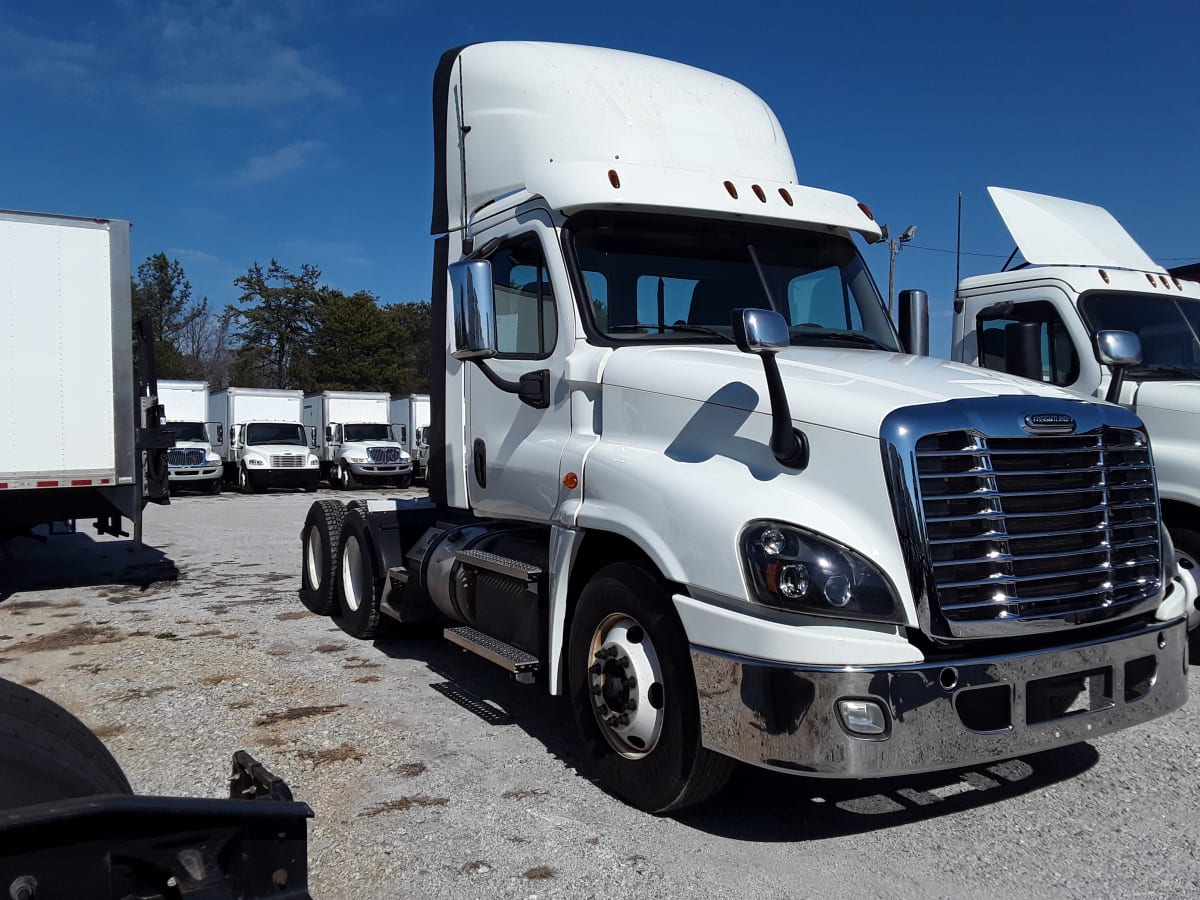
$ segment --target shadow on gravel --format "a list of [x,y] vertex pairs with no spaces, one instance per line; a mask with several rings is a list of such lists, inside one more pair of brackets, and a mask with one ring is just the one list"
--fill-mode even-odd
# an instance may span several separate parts
[[[765,842],[791,842],[829,838],[891,828],[985,806],[1077,777],[1096,764],[1100,756],[1092,745],[1085,743],[1002,762],[953,771],[878,780],[840,780],[805,778],[740,765],[728,787],[702,807],[672,816],[684,826],[730,839]],[[515,725],[543,744],[549,753],[587,778],[590,774],[579,767],[574,723],[565,697],[549,697],[542,685],[522,686],[497,667],[442,640],[440,626],[405,626],[403,636],[377,640],[374,648],[390,657],[419,661],[446,680],[430,687],[495,728]]]
[[994,764],[944,772],[876,780],[826,780],[784,775],[743,765],[723,792],[703,807],[674,816],[682,825],[730,839],[760,842],[790,842],[830,838],[880,830],[982,807],[1074,778],[1091,768],[1099,759],[1099,754],[1091,744],[1083,743]]
[[[144,591],[157,582],[173,582],[180,576],[176,564],[160,550],[143,545],[142,550],[134,551],[132,540],[95,540],[89,534],[77,533],[50,536],[45,542],[28,538],[16,538],[0,543],[0,611],[4,602],[18,592],[110,585],[133,587]],[[45,528],[39,528],[36,533],[45,536]]]

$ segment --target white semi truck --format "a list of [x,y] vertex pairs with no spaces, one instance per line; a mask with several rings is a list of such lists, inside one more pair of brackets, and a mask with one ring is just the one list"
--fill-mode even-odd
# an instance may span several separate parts
[[1098,206],[1040,194],[993,187],[988,190],[1027,264],[1010,270],[965,278],[959,285],[954,304],[953,359],[1058,385],[1086,398],[1106,399],[1130,408],[1142,419],[1152,439],[1162,518],[1173,541],[1179,577],[1189,585],[1189,625],[1194,632],[1200,622],[1200,424],[1200,284],[1176,277],[1154,262],[1109,212]]
[[254,493],[273,487],[302,488],[307,491],[316,491],[319,485],[320,469],[318,458],[310,447],[309,437],[302,420],[303,392],[298,390],[230,387],[209,396],[209,418],[217,425],[218,439],[217,450],[222,457],[226,479],[235,481],[242,493]]
[[166,456],[170,436],[160,428],[152,339],[147,324],[131,321],[129,222],[0,210],[0,365],[5,387],[0,397],[4,434],[0,441],[0,538],[26,534],[35,526],[64,524],[72,531],[78,519],[93,519],[96,532],[121,537],[125,519],[132,523],[135,544],[142,541],[142,511],[147,502],[169,503]]
[[412,460],[415,476],[422,479],[427,477],[426,471],[428,456],[427,436],[431,419],[430,398],[428,394],[412,394],[406,397],[391,399],[391,419],[395,436],[402,444]]
[[391,399],[387,392],[325,391],[306,395],[303,402],[303,421],[320,462],[322,474],[333,486],[351,489],[361,483],[390,483],[407,488],[414,476],[411,456],[394,437],[391,422]]
[[737,761],[810,776],[876,777],[974,765],[1093,738],[1174,711],[1187,700],[1185,623],[1181,587],[1164,564],[1158,497],[1146,428],[1133,412],[1018,378],[902,352],[923,340],[918,316],[896,334],[853,238],[881,239],[871,212],[851,197],[799,185],[786,138],[768,105],[739,83],[688,66],[619,51],[539,43],[474,44],[444,54],[435,77],[433,358],[445,364],[433,374],[429,500],[314,503],[302,531],[302,600],[360,638],[375,635],[381,618],[445,620],[447,638],[552,693],[569,695],[586,763],[610,792],[656,813],[698,802],[721,787]]
[[158,397],[165,414],[165,428],[173,433],[174,445],[167,454],[169,480],[173,488],[194,487],[216,494],[221,491],[224,476],[222,459],[213,449],[213,443],[218,441],[216,434],[217,424],[209,421],[209,385],[206,381],[160,380],[158,384]]

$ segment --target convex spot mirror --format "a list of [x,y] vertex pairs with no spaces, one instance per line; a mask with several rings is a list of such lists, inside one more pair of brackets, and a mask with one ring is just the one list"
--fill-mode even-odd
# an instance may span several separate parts
[[1143,355],[1139,336],[1135,332],[1120,330],[1106,330],[1098,332],[1096,339],[1101,363],[1109,365],[1122,366],[1139,365],[1142,361]]
[[450,264],[448,270],[451,283],[454,325],[454,348],[451,354],[457,359],[486,359],[496,355],[495,308],[491,267],[488,260],[466,260]]

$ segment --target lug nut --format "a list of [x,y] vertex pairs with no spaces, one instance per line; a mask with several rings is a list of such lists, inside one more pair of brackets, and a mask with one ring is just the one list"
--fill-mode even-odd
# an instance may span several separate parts
[[602,666],[598,663],[593,663],[588,670],[590,674],[597,675],[601,674],[602,670]]
[[637,678],[633,675],[628,675],[624,680],[625,685],[630,689],[635,689],[637,686]]
[[628,656],[620,658],[619,663],[623,668],[627,669],[631,668],[632,663]]
[[593,684],[591,687],[591,693],[594,695],[600,695],[602,692],[602,686],[598,684]]
[[636,698],[630,697],[626,702],[625,706],[626,710],[631,712],[636,710],[638,705]]

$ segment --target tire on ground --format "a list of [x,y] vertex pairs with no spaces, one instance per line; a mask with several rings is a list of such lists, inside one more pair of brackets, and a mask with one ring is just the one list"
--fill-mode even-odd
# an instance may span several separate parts
[[312,503],[302,531],[302,583],[300,591],[300,598],[305,607],[319,615],[331,615],[337,604],[336,586],[338,571],[341,532],[346,510],[344,504],[336,500],[323,500]]
[[[737,765],[733,760],[702,747],[697,693],[685,633],[670,604],[669,593],[660,578],[639,563],[623,562],[608,565],[597,572],[583,589],[569,631],[567,663],[571,706],[585,755],[603,787],[630,805],[655,813],[663,813],[699,803],[721,790]],[[656,706],[662,710],[661,731],[650,752],[635,759],[617,751],[606,737],[592,698],[592,642],[598,628],[615,616],[629,618],[642,627],[661,667],[662,678]]]
[[359,639],[373,639],[380,629],[380,602],[383,591],[383,579],[375,572],[372,547],[365,519],[357,509],[350,509],[346,513],[342,526],[337,558],[339,567],[336,583],[337,605],[334,615],[338,625],[347,633]]
[[132,789],[119,765],[105,746],[83,723],[53,701],[18,684],[0,678],[0,810],[37,803],[103,794],[133,794]]

